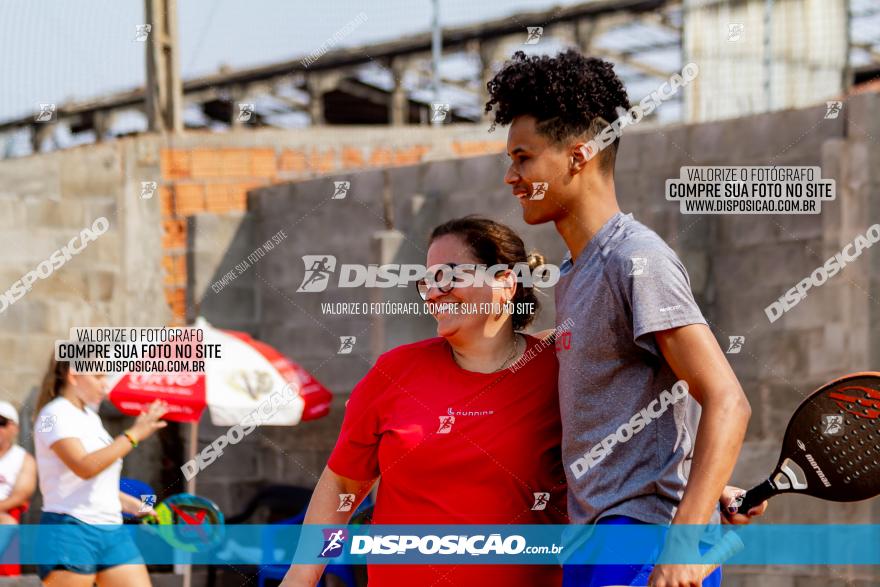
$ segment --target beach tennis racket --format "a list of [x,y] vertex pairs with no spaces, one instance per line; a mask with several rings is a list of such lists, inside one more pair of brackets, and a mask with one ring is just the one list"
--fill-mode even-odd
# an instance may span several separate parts
[[160,537],[172,546],[189,552],[204,551],[218,544],[223,539],[225,530],[223,513],[213,501],[203,497],[187,493],[179,493],[168,497],[154,507],[156,513],[141,518],[141,523],[153,526]]
[[786,430],[778,463],[769,478],[746,493],[732,505],[736,505],[742,513],[767,499],[783,493],[798,493],[829,501],[846,502],[865,500],[880,494],[880,372],[864,372],[847,375],[823,385],[800,404],[791,418]]
[[[768,479],[740,496],[735,503],[739,511],[745,513],[765,500],[783,493],[800,493],[829,501],[848,502],[865,500],[880,495],[880,372],[863,372],[847,375],[825,384],[808,396],[796,409],[787,426],[778,463]],[[742,541],[734,532],[728,532],[719,544],[705,555],[704,559],[726,560],[744,548]],[[702,577],[707,577],[719,564],[707,564]]]

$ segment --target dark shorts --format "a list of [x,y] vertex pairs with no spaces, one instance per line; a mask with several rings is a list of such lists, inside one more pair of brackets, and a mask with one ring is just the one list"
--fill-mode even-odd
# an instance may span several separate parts
[[40,546],[55,557],[57,562],[37,565],[39,578],[44,579],[52,570],[65,570],[79,574],[90,575],[123,564],[143,564],[143,559],[128,531],[121,525],[116,529],[92,526],[69,515],[49,512],[42,512],[39,524],[46,526],[45,531],[40,533]]
[[[648,585],[648,580],[654,567],[652,563],[631,565],[586,565],[566,564],[563,568],[563,587],[603,587],[609,585],[643,586]],[[622,549],[626,549],[626,545],[614,544],[591,544],[584,547],[592,555],[597,555],[600,559],[603,553],[610,553]],[[625,525],[642,523],[637,520],[624,516],[610,516],[600,520],[597,524],[610,524]],[[701,582],[703,587],[720,587],[722,574],[720,566]],[[710,546],[700,544],[701,553],[707,551]],[[660,546],[658,545],[654,554],[655,560],[660,554]]]

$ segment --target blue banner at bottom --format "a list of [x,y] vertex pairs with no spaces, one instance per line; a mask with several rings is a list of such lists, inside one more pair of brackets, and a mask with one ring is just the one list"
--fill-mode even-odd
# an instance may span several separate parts
[[755,525],[740,527],[722,526],[592,525],[364,525],[358,526],[240,525],[214,526],[205,524],[156,526],[152,525],[90,526],[81,524],[0,526],[0,563],[17,562],[24,564],[119,564],[141,560],[149,564],[246,565],[289,565],[293,563],[366,564],[634,564],[657,563],[761,565],[880,565],[880,525]]

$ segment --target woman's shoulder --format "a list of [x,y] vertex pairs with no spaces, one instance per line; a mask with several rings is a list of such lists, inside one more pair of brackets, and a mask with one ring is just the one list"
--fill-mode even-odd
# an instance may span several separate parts
[[23,447],[17,444],[12,444],[7,452],[3,456],[0,460],[22,461],[27,457],[28,453]]
[[397,346],[381,354],[357,386],[368,391],[364,391],[360,393],[379,394],[392,387],[390,383],[411,377],[416,373],[427,373],[427,366],[436,361],[444,343],[444,338],[435,338]]
[[90,422],[94,420],[100,421],[100,416],[87,405],[81,410],[64,397],[57,397],[45,405],[39,412],[37,416],[37,422],[45,422],[44,426],[49,426],[51,421],[54,427],[54,422],[60,419],[70,422],[75,422],[75,426],[82,426],[86,422]]
[[58,414],[60,412],[65,412],[74,407],[64,397],[56,397],[43,406],[38,415],[39,416]]

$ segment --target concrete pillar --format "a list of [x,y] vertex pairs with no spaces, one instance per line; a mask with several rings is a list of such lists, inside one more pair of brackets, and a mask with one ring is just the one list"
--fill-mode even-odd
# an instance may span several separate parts
[[573,30],[574,42],[583,54],[588,55],[591,53],[593,45],[597,37],[597,31],[599,27],[599,19],[585,19],[579,20],[573,23]]
[[495,72],[492,67],[493,62],[503,59],[502,51],[502,43],[500,39],[495,39],[491,40],[480,40],[477,48],[480,60],[480,97],[481,117],[486,120],[490,117],[482,111],[489,98],[487,87],[487,83],[494,77]]
[[326,124],[322,98],[323,94],[335,88],[338,84],[342,77],[341,73],[334,71],[332,72],[319,72],[307,74],[305,81],[307,91],[309,95],[309,104],[308,109],[312,124],[316,126]]
[[182,84],[180,72],[176,0],[146,0],[146,16],[151,28],[146,44],[147,79],[146,88],[146,103],[145,107],[151,131],[158,132],[164,131],[181,132],[183,127],[182,120]]
[[111,124],[112,115],[112,111],[96,111],[93,115],[93,127],[96,142],[101,142],[103,139]]
[[[242,126],[242,122],[240,119],[240,114],[241,110],[239,104],[243,102],[245,93],[240,86],[237,86],[230,88],[229,93],[231,103],[229,120],[229,124],[232,129],[238,129]],[[251,116],[255,116],[254,112]]]
[[325,123],[322,97],[323,93],[320,90],[319,74],[314,74],[306,77],[306,85],[309,96],[309,102],[308,109],[311,122],[313,126],[323,125]]
[[409,123],[409,117],[408,98],[402,83],[407,67],[406,61],[402,58],[398,57],[391,60],[389,64],[389,68],[393,76],[394,86],[389,98],[389,121],[392,126],[401,126]]
[[54,123],[37,123],[31,125],[31,142],[34,155],[40,152],[40,148],[45,139],[53,137],[54,129]]

